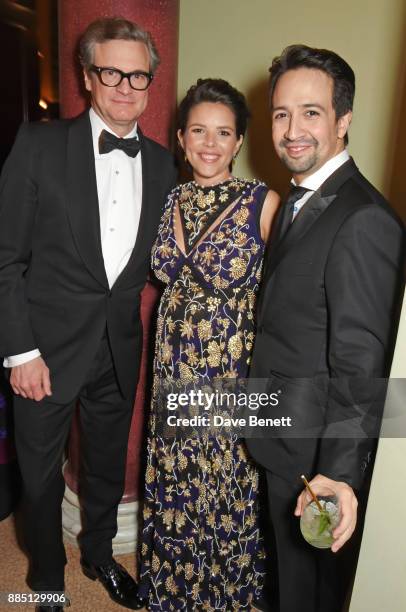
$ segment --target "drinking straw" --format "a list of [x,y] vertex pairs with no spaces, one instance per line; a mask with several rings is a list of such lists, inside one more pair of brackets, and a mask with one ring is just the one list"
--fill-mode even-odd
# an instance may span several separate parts
[[323,509],[317,497],[310,486],[310,485],[305,476],[303,475],[301,475],[301,479],[302,479],[307,489],[312,497],[318,508],[321,514],[323,511]]

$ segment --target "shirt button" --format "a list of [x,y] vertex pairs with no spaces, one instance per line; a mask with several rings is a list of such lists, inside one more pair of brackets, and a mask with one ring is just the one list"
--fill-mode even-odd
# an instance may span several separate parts
[[113,201],[114,206],[117,202],[116,200],[113,200]]
[[119,171],[117,169],[115,172],[116,175],[119,175]]
[[109,228],[110,233],[111,232],[114,232],[115,230],[115,228]]

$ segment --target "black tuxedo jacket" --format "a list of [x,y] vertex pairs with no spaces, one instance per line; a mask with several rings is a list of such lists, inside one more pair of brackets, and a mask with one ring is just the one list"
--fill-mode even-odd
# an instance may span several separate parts
[[151,246],[155,237],[166,193],[174,186],[176,174],[172,155],[165,149],[140,133],[143,181],[142,209],[137,238],[130,260],[110,291],[105,271],[101,247],[99,212],[92,136],[89,115],[86,111],[76,119],[22,125],[11,153],[5,164],[0,181],[0,356],[14,355],[39,348],[50,370],[54,402],[68,402],[76,396],[85,378],[107,326],[115,366],[123,394],[128,397],[134,392],[137,381],[142,335],[140,316],[140,293],[147,278]]
[[404,238],[403,228],[382,196],[359,172],[351,158],[334,173],[308,201],[283,237],[279,238],[280,215],[276,220],[271,236],[257,312],[257,333],[249,376],[272,393],[279,393],[279,407],[263,409],[261,416],[291,416],[292,428],[281,428],[274,438],[263,432],[261,439],[248,439],[247,443],[253,457],[268,470],[285,480],[300,485],[300,475],[304,473],[311,477],[318,473],[359,488],[375,442],[369,436],[377,436],[384,389],[374,378],[388,376],[396,311],[401,284]]

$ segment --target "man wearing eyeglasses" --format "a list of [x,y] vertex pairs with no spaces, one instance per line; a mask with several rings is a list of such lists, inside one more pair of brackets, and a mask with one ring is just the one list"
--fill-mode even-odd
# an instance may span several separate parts
[[138,374],[142,341],[139,295],[146,281],[151,246],[156,232],[165,195],[176,183],[172,154],[142,134],[136,124],[148,103],[148,89],[159,59],[149,34],[133,23],[120,18],[106,18],[91,23],[81,39],[80,51],[86,87],[91,97],[91,108],[74,120],[22,125],[2,174],[0,188],[0,350],[11,373],[10,380],[15,396],[16,441],[24,485],[25,539],[32,563],[29,584],[35,591],[63,591],[66,558],[61,534],[61,505],[64,489],[61,462],[75,406],[80,404],[82,454],[81,499],[84,526],[80,538],[83,570],[88,577],[101,581],[114,601],[130,609],[139,609],[144,603],[138,599],[136,583],[112,557],[112,540],[117,530],[117,508],[123,492],[127,444]]

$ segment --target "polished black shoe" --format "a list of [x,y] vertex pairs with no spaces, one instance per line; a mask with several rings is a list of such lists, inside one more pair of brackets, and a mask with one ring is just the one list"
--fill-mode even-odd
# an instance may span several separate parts
[[98,579],[103,585],[107,591],[111,599],[118,604],[130,609],[137,610],[141,609],[146,606],[147,601],[138,596],[138,587],[136,583],[123,566],[112,559],[109,563],[101,565],[95,566],[88,565],[83,559],[81,563],[82,570],[86,577],[92,580]]

